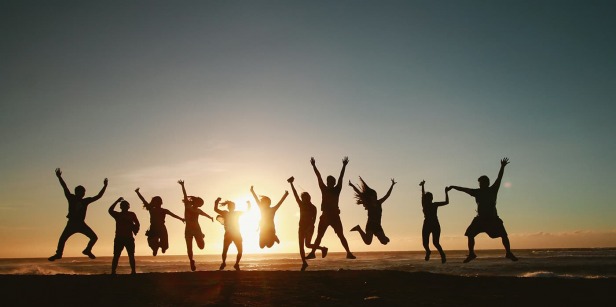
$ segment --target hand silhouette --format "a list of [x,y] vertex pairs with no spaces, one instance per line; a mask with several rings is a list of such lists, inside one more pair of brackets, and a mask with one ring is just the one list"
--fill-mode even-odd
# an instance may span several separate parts
[[287,181],[290,183],[293,183],[294,181],[294,177],[293,176],[289,178],[288,179]]
[[347,156],[345,156],[342,161],[345,166],[349,163],[349,160]]
[[134,191],[138,193],[139,193],[140,188],[139,187],[134,190]]
[[510,163],[508,158],[506,157],[502,159],[501,162],[501,166],[503,167]]
[[219,197],[214,201],[217,203],[219,203],[221,201],[221,197]]
[[349,183],[349,186],[353,187],[354,186],[351,181],[350,179],[348,183]]
[[119,197],[117,201],[118,202],[124,201],[124,198],[123,197]]
[[422,186],[426,185],[425,184],[425,180],[422,180],[419,185]]
[[398,182],[395,182],[394,178],[391,178],[392,185],[394,185]]
[[312,166],[315,166],[316,162],[314,158],[315,157],[311,157],[310,162]]
[[184,181],[182,180],[178,180],[178,183],[182,186],[184,186]]
[[108,184],[108,180],[106,177],[104,180],[104,185],[107,186]]
[[56,168],[55,173],[57,177],[61,177],[62,173],[62,172],[60,168]]
[[446,193],[447,192],[451,190],[452,188],[453,187],[449,186],[445,188]]

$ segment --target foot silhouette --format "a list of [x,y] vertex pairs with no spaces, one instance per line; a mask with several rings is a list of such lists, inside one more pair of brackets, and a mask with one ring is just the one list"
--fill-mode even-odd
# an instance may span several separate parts
[[441,261],[443,264],[446,263],[446,258],[443,254],[443,256],[441,256]]
[[348,252],[346,256],[347,259],[356,259],[356,258],[352,253]]
[[221,264],[219,268],[220,271],[224,270],[224,269],[226,265],[226,263],[225,262],[221,263]]
[[194,260],[190,260],[190,265],[191,271],[194,271],[192,272],[196,271],[196,267],[195,262]]
[[60,259],[62,259],[62,255],[56,254],[55,254],[47,259],[50,261],[54,261]]
[[236,271],[240,271],[240,267],[239,264],[236,263],[234,266],[234,268]]
[[327,247],[323,247],[322,252],[322,258],[325,258],[328,252],[328,248]]
[[478,257],[474,254],[469,254],[465,260],[464,259],[463,263],[467,263],[477,258]]
[[306,257],[306,259],[315,259],[316,257],[314,252],[310,252]]
[[85,251],[85,250],[81,253],[87,256],[91,259],[95,259],[97,257],[90,251]]
[[301,271],[305,271],[308,266],[309,265],[305,262],[302,264]]
[[361,229],[360,225],[357,225],[350,230],[351,231],[357,231]]
[[506,254],[506,258],[507,258],[515,262],[516,261],[518,261],[518,258],[514,255],[512,255],[514,254],[510,252]]
[[426,251],[425,261],[429,261],[430,259],[431,252],[430,251]]

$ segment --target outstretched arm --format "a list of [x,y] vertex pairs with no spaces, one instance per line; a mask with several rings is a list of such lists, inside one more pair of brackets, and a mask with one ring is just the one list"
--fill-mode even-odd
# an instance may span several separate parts
[[259,201],[258,197],[254,191],[254,187],[252,185],[250,189],[250,190],[257,204],[260,205],[260,199]]
[[317,177],[319,186],[321,189],[325,188],[325,185],[323,181],[320,173],[316,166],[316,162],[314,158],[312,156],[310,161],[314,171]]
[[177,182],[181,185],[184,199],[184,203],[186,206],[188,202],[188,198],[184,183],[184,181],[182,180],[180,180]]
[[185,222],[185,220],[179,216],[175,214],[168,210],[164,211],[167,212],[165,213],[183,222]]
[[474,191],[475,189],[466,188],[464,187],[454,186],[450,186],[451,189],[457,190],[468,194],[472,196],[474,196]]
[[92,198],[93,201],[95,201],[101,198],[106,190],[108,184],[108,180],[106,177],[104,180],[104,185],[103,187],[97,195]]
[[213,217],[212,217],[206,213],[199,209],[197,209],[199,214],[208,218],[212,221],[213,221]]
[[381,204],[389,198],[393,189],[394,185],[397,183],[392,177],[391,181],[391,185],[388,191],[384,197],[379,200],[379,201]]
[[502,178],[504,173],[505,166],[510,163],[508,158],[506,157],[501,160],[501,166],[497,178],[492,186],[497,188],[498,189],[500,187]]
[[289,193],[290,192],[286,191],[285,192],[281,199],[275,207],[274,205],[274,211],[277,211],[278,209],[282,204],[288,195]]
[[435,202],[434,204],[437,206],[444,206],[449,204],[449,197],[448,192],[453,188],[451,187],[446,187],[445,190],[446,200],[443,202]]
[[56,168],[55,172],[57,177],[58,178],[63,189],[64,193],[67,198],[71,196],[69,195],[72,195],[61,175],[62,175],[61,169],[60,168]]
[[299,196],[295,188],[293,182],[294,184],[294,178],[292,177],[290,177],[287,181],[290,183],[292,190],[293,193],[297,203],[299,206],[301,203],[301,201]]
[[342,161],[343,162],[343,166],[341,170],[336,188],[339,190],[341,190],[342,186],[342,184],[346,167],[349,161],[348,157],[345,156]]
[[142,195],[139,190],[140,190],[140,188],[136,188],[135,191],[140,199],[144,205],[145,208],[149,210],[150,209],[150,205]]
[[120,197],[109,207],[108,212],[111,216],[113,216],[115,212],[115,208],[117,204],[124,200],[122,197]]
[[219,203],[221,200],[221,199],[219,196],[215,201],[214,207],[214,211],[220,215],[224,214],[223,213],[223,211],[218,208],[219,204]]

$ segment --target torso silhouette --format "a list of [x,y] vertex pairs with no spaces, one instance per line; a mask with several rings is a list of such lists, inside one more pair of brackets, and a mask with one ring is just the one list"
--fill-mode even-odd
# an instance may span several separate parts
[[299,226],[302,227],[307,227],[314,226],[315,221],[316,219],[317,211],[316,206],[309,202],[307,203],[301,202],[299,203],[300,211],[300,215]]
[[170,213],[167,209],[159,208],[160,207],[149,208],[150,216],[150,222],[152,226],[152,227],[156,228],[160,227],[164,227],[165,221],[165,216],[169,213]]
[[326,186],[321,188],[322,196],[321,210],[325,213],[336,214],[340,214],[339,207],[339,198],[341,190],[341,187],[328,187]]
[[67,217],[70,221],[75,222],[84,222],[85,220],[88,205],[91,204],[94,200],[88,197],[81,199],[72,194],[67,197],[68,203],[68,212]]
[[494,185],[490,187],[482,189],[475,189],[471,191],[470,195],[474,197],[477,205],[477,215],[483,217],[494,217],[498,216],[497,214],[496,205],[497,195],[499,188],[499,186]]
[[187,230],[189,228],[199,228],[198,219],[200,210],[195,208],[196,209],[191,209],[187,207],[186,206],[184,214],[186,226]]
[[224,219],[224,223],[225,231],[230,233],[233,234],[240,234],[240,230],[239,219],[242,214],[242,212],[236,211],[231,212],[227,211],[223,211],[221,215]]
[[434,203],[429,203],[431,204],[422,204],[424,216],[425,220],[431,221],[435,221],[438,220],[437,215],[437,213],[438,205]]
[[370,224],[374,224],[379,225],[381,224],[382,210],[382,206],[381,202],[377,201],[371,206],[366,208],[368,212],[368,219],[367,223]]
[[137,218],[134,212],[120,212],[112,211],[112,216],[116,222],[116,237],[133,238],[133,233],[134,224]]

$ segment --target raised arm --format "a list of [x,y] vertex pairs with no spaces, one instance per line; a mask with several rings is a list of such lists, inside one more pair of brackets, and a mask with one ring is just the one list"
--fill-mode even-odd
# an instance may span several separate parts
[[98,194],[93,197],[92,198],[93,201],[95,201],[101,198],[106,190],[106,189],[108,185],[108,180],[106,177],[104,180],[104,185],[102,189],[100,190]]
[[286,190],[284,194],[276,206],[273,207],[275,212],[276,211],[278,210],[278,209],[282,204],[288,195],[290,193],[287,191]]
[[349,181],[349,187],[350,185],[358,196],[359,194],[360,196],[361,192],[355,185],[354,186],[350,180]]
[[250,191],[253,196],[253,197],[258,205],[260,205],[260,201],[258,197],[254,191],[254,186],[251,186]]
[[339,190],[341,190],[342,186],[342,184],[346,167],[349,161],[348,157],[345,156],[342,161],[343,162],[343,166],[340,173],[336,187]]
[[221,200],[221,198],[219,197],[215,200],[214,209],[214,210],[217,214],[222,215],[223,213],[223,211],[218,208],[219,204],[219,203]]
[[449,204],[449,197],[448,192],[453,188],[451,187],[447,187],[446,186],[445,191],[446,198],[444,202],[435,202],[434,204],[437,206],[444,206]]
[[177,182],[181,185],[184,199],[184,202],[185,206],[186,206],[188,202],[188,198],[184,183],[184,181],[182,180],[180,180]]
[[384,197],[379,200],[379,201],[381,204],[389,198],[393,189],[394,185],[397,183],[392,177],[391,181],[391,185],[388,191]]
[[138,196],[144,205],[145,208],[149,210],[150,209],[150,205],[142,195],[140,192],[140,188],[136,188],[135,191]]
[[299,205],[301,204],[301,200],[294,186],[294,177],[290,177],[287,181],[290,183],[292,190],[293,193],[297,203]]
[[251,202],[249,201],[247,201],[247,210],[245,211],[250,211],[251,209]]
[[63,189],[64,193],[67,198],[70,197],[71,193],[62,177],[62,173],[60,168],[56,168],[55,172],[58,179]]
[[203,211],[199,209],[197,209],[198,213],[199,214],[208,218],[212,221],[213,221],[213,217],[212,217]]
[[505,166],[510,163],[508,158],[506,157],[501,160],[501,165],[497,178],[492,186],[492,187],[496,187],[497,189],[500,187],[502,178],[504,173]]
[[113,216],[115,212],[115,208],[117,204],[124,200],[122,197],[120,197],[109,207],[108,212],[111,216]]
[[326,187],[323,181],[320,173],[316,166],[316,162],[314,158],[312,156],[310,161],[314,171],[317,177],[319,186],[322,189]]

